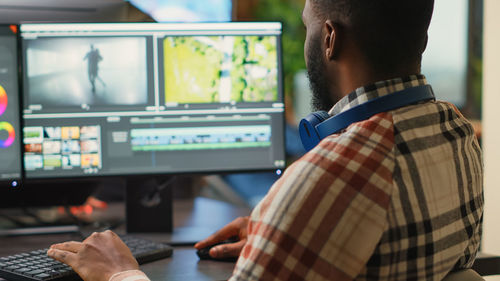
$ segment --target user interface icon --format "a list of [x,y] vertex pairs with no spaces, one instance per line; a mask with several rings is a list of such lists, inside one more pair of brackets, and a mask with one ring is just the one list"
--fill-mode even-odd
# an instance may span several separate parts
[[0,136],[2,131],[6,131],[8,135],[8,137],[4,140],[0,139],[0,148],[6,148],[12,145],[14,141],[15,137],[15,131],[13,127],[10,123],[6,122],[0,122]]
[[8,103],[8,99],[7,94],[4,88],[0,85],[0,116],[4,113],[7,107]]
[[[15,137],[15,131],[13,127],[10,123],[3,121],[4,122],[0,122],[0,148],[6,148],[12,145],[14,141]],[[4,88],[0,85],[0,116],[2,116],[7,108],[8,103],[8,99],[7,94]],[[3,131],[7,131],[7,138],[3,140]]]

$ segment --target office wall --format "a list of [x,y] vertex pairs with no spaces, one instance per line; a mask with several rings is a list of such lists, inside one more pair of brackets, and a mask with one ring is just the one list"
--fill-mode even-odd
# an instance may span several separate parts
[[484,25],[483,88],[483,145],[485,169],[485,198],[486,202],[485,206],[484,225],[482,252],[500,255],[500,85],[499,81],[500,77],[500,18],[498,15],[500,11],[500,1],[496,0],[485,0],[484,13]]

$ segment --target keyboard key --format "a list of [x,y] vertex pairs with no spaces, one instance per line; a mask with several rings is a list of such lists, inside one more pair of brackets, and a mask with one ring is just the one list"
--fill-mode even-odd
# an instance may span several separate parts
[[43,280],[47,279],[51,277],[51,275],[45,273],[41,273],[41,274],[36,275],[33,277],[39,278]]
[[45,270],[38,269],[36,270],[31,271],[27,272],[26,273],[26,274],[34,276],[45,272]]
[[23,273],[31,271],[33,269],[27,268],[21,268],[14,270],[14,272],[21,273]]
[[7,270],[12,271],[13,271],[13,270],[21,268],[20,266],[16,265],[12,265],[4,268]]

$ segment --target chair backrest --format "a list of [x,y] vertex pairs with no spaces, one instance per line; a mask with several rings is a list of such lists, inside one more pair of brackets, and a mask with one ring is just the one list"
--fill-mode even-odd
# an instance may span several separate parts
[[454,272],[450,272],[442,281],[484,281],[484,280],[478,273],[471,269],[466,269]]

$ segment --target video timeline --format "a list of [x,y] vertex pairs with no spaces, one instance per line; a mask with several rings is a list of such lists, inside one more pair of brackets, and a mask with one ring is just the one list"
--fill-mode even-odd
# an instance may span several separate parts
[[234,126],[183,128],[166,128],[144,129],[133,129],[131,132],[132,151],[158,151],[216,149],[246,148],[259,147],[271,147],[271,127],[267,125],[259,125],[257,126]]

